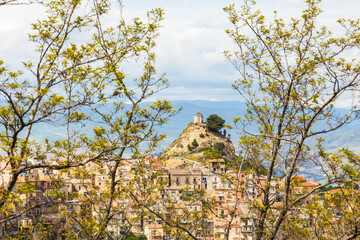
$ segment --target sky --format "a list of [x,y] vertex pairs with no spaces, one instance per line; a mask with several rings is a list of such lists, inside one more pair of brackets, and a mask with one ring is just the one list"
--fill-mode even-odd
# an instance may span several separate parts
[[[243,1],[227,0],[123,0],[124,7],[122,11],[125,18],[130,19],[134,17],[144,17],[147,11],[156,7],[164,8],[165,14],[165,19],[162,24],[156,50],[157,58],[157,69],[159,74],[165,73],[170,83],[170,87],[160,93],[159,98],[166,98],[172,100],[195,100],[234,101],[241,100],[240,96],[232,89],[231,85],[239,76],[233,67],[224,58],[223,51],[235,49],[235,45],[225,32],[231,26],[222,8],[234,3],[239,7]],[[0,58],[11,68],[17,68],[20,62],[32,59],[35,57],[32,45],[27,42],[27,34],[30,30],[30,23],[44,15],[42,8],[37,5],[29,6],[0,6]],[[325,24],[336,29],[335,20],[339,18],[357,18],[360,11],[360,0],[323,0],[321,7],[324,11],[319,20],[319,24]],[[270,17],[273,10],[278,10],[278,16],[286,18],[300,15],[301,11],[306,6],[301,0],[259,0],[257,7]]]

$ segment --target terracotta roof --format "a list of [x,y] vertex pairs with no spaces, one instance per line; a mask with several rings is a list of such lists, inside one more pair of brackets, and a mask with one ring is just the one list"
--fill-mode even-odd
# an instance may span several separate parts
[[301,182],[300,185],[304,187],[316,187],[320,185],[318,182],[312,180],[308,180],[305,182]]
[[211,162],[225,162],[225,160],[223,159],[213,159],[207,162],[213,163]]
[[333,190],[324,191],[327,193],[337,193],[341,191],[341,189],[331,189]]
[[359,190],[346,189],[338,188],[339,189],[334,189],[326,191],[325,193],[336,193],[348,191],[353,191],[357,193],[360,192]]
[[152,224],[147,226],[149,227],[147,228],[152,229],[162,229],[162,225],[160,224]]
[[24,178],[19,178],[15,181],[18,183],[25,183],[25,182]]
[[294,179],[301,182],[302,181],[306,181],[306,178],[304,176],[300,175],[296,176],[293,176],[293,180]]
[[135,202],[131,202],[127,205],[132,206],[134,206],[139,205]]

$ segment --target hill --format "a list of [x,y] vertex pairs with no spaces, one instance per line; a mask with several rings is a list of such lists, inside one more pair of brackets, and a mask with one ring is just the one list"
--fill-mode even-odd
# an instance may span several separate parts
[[189,156],[191,155],[201,157],[207,153],[217,154],[224,157],[229,158],[235,157],[235,150],[233,145],[231,141],[221,133],[216,131],[212,131],[206,128],[205,124],[199,124],[190,122],[187,126],[182,132],[179,137],[172,142],[166,152],[166,156]]

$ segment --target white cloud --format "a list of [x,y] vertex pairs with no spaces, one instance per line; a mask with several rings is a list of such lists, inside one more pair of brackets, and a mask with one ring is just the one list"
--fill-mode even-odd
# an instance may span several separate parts
[[[123,14],[126,19],[130,19],[136,16],[145,17],[147,10],[156,7],[164,8],[166,14],[158,41],[157,53],[158,57],[157,64],[159,73],[166,72],[172,88],[168,89],[164,94],[168,94],[171,98],[200,99],[207,99],[232,98],[230,92],[233,92],[230,85],[238,76],[232,66],[224,60],[222,51],[236,48],[234,43],[226,36],[224,30],[231,27],[222,8],[234,2],[239,6],[242,2],[231,0],[199,0],[195,1],[187,0],[123,0],[124,5]],[[13,65],[20,61],[26,60],[34,56],[32,45],[27,42],[27,34],[30,29],[29,24],[39,17],[43,16],[43,10],[37,5],[30,6],[0,6],[0,58]],[[334,26],[335,19],[342,17],[347,18],[357,17],[360,10],[360,2],[356,0],[324,0],[321,5],[325,12],[320,16],[319,23]],[[264,0],[258,0],[258,8],[263,9],[268,16],[272,16],[272,10],[278,10],[278,15],[287,18],[300,15],[305,6],[302,0],[278,0],[274,1]],[[110,17],[106,18],[109,23],[114,24],[113,20],[120,12],[115,9]],[[130,73],[135,74],[127,65],[123,68]]]
[[240,96],[236,92],[236,91],[229,87],[219,88],[211,88],[204,86],[200,88],[186,87],[179,87],[169,88],[164,90],[155,96],[152,100],[158,99],[177,100],[199,100],[220,101],[239,101],[241,100]]

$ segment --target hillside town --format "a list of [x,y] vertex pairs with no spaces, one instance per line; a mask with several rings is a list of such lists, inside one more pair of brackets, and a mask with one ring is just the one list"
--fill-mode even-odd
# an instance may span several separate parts
[[237,1],[94,0],[0,0],[0,179],[0,240],[273,240],[360,240],[360,63],[360,1],[310,0],[276,1],[241,0]]
[[[145,170],[143,178],[154,186],[151,195],[156,196],[148,210],[139,217],[138,206],[144,203],[140,198],[141,188],[133,188],[132,197],[118,199],[117,204],[121,210],[117,212],[116,221],[108,225],[108,230],[117,236],[121,236],[129,232],[144,236],[149,240],[168,239],[174,239],[174,233],[180,228],[185,228],[198,239],[217,239],[252,240],[257,226],[257,217],[252,210],[254,204],[262,202],[266,177],[252,169],[235,168],[228,164],[228,159],[222,158],[203,158],[177,155],[173,151],[171,156],[164,157],[156,156],[146,156],[143,162],[138,159],[124,160],[119,173],[123,186],[129,186],[138,181],[140,163]],[[16,189],[32,186],[35,190],[21,195],[16,208],[22,209],[26,205],[26,213],[15,212],[11,221],[2,222],[0,226],[0,239],[6,236],[15,237],[24,229],[40,224],[51,231],[61,231],[61,227],[72,212],[77,213],[84,218],[100,214],[94,209],[100,209],[96,202],[90,203],[87,198],[96,190],[96,195],[102,195],[109,191],[110,169],[115,166],[113,162],[97,163],[91,162],[86,167],[88,173],[87,177],[81,176],[76,169],[60,170],[36,169],[25,173],[16,180]],[[318,188],[319,183],[298,174],[294,177],[291,191],[294,195],[298,194],[311,193],[307,197],[302,199],[303,203],[317,197],[321,202],[326,201],[326,197],[335,193],[341,189],[329,191],[321,194]],[[283,198],[281,189],[283,185],[283,179],[279,177],[271,182],[270,200],[273,201],[273,208],[281,207]],[[0,186],[6,186],[10,180],[11,167],[1,166]],[[190,125],[206,131],[202,115],[198,113]],[[168,221],[180,216],[178,225],[174,224],[169,227]],[[311,222],[311,218],[304,212],[302,218]],[[61,197],[55,198],[54,190],[61,193]],[[131,225],[125,222],[132,218]],[[226,137],[222,136],[225,141],[229,141]],[[159,177],[154,179],[154,173]],[[230,156],[235,158],[235,153]]]

